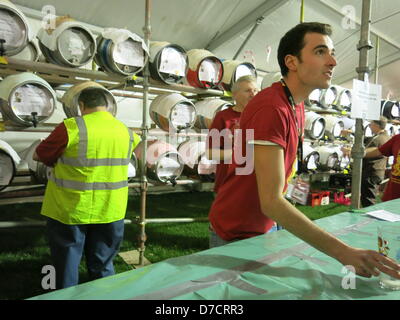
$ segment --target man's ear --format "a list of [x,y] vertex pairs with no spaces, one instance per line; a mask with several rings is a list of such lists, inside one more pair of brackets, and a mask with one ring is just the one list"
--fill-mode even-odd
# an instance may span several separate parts
[[78,102],[78,103],[79,108],[81,112],[82,114],[85,108],[83,103],[82,102]]
[[232,98],[234,101],[237,100],[235,99],[237,95],[237,91],[233,92],[231,92]]
[[285,64],[288,69],[292,71],[297,71],[298,59],[296,56],[292,55],[286,55],[285,58]]

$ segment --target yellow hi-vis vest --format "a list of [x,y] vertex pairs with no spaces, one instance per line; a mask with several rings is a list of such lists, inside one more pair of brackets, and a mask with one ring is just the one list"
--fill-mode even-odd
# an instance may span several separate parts
[[121,122],[105,111],[91,113],[81,117],[69,118],[64,121],[68,136],[68,143],[64,152],[57,162],[49,177],[42,206],[41,214],[66,224],[83,224],[110,223],[124,218],[126,212],[128,193],[128,166],[134,147],[139,143],[140,138],[130,130]]

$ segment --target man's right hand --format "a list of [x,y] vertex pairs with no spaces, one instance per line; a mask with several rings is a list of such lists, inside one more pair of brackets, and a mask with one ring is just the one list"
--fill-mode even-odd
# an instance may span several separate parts
[[356,274],[360,276],[369,278],[372,276],[379,276],[380,272],[387,274],[393,278],[400,279],[400,265],[393,260],[377,252],[378,251],[360,249],[358,248],[348,247],[348,251],[347,249],[342,256],[337,259],[345,266],[350,266],[354,267]]

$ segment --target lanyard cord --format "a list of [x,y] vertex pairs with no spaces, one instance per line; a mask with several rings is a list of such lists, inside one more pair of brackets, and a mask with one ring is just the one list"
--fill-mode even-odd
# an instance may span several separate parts
[[284,80],[285,79],[281,79],[281,83],[284,90],[286,96],[293,112],[296,124],[296,128],[298,133],[298,137],[297,156],[298,164],[297,173],[301,173],[307,171],[303,167],[303,148],[302,133],[303,129],[299,124],[299,123],[296,112],[296,105],[293,97],[291,93]]

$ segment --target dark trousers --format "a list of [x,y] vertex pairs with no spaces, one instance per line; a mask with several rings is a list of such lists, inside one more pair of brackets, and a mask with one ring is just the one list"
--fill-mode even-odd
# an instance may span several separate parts
[[77,285],[79,281],[79,267],[83,252],[85,255],[87,267],[90,279],[92,280],[108,276],[114,274],[113,260],[118,251],[123,238],[124,228],[124,220],[103,224],[71,225],[67,225],[53,219],[48,218],[47,225],[47,234],[52,258],[56,273],[56,288],[59,289]]
[[376,204],[376,197],[378,192],[379,186],[382,180],[381,178],[375,175],[371,175],[367,176],[363,175],[361,181],[361,201],[362,207],[365,207]]

